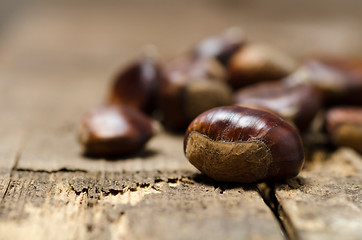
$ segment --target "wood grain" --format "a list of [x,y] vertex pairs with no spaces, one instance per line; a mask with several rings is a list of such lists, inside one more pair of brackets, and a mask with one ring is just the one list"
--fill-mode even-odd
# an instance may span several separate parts
[[288,180],[286,184],[277,185],[275,192],[280,207],[279,211],[281,215],[287,217],[292,224],[298,239],[362,239],[362,207],[361,203],[362,193],[362,160],[361,155],[350,149],[346,148],[341,149],[329,155],[324,152],[317,151],[313,154],[311,162],[307,163],[306,169],[297,178]]
[[185,172],[161,172],[156,171],[135,173],[123,172],[101,172],[92,174],[80,172],[63,172],[51,173],[24,171],[17,171],[14,175],[0,211],[0,239],[7,239],[149,239],[241,239],[284,239],[271,212],[260,197],[254,186],[228,186],[215,183],[201,175]]
[[1,140],[0,141],[0,203],[6,192],[10,182],[11,172],[16,166],[17,161],[19,156],[18,156],[20,148],[21,140],[22,135],[15,132],[10,132],[0,131]]

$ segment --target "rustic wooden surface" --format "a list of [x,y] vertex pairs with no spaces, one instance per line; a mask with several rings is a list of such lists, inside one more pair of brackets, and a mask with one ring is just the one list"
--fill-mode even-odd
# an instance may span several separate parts
[[362,56],[362,27],[361,3],[357,1],[322,1],[298,4],[280,0],[274,1],[123,1],[82,2],[64,1],[60,3],[9,1],[1,1],[0,8],[0,170],[0,239],[362,239],[362,156],[351,149],[343,148],[332,151],[318,148],[308,151],[305,167],[299,177],[275,184],[239,185],[217,183],[198,173],[184,158],[182,150],[182,136],[169,134],[162,129],[140,154],[122,159],[110,160],[85,158],[76,140],[77,124],[82,113],[102,101],[110,81],[119,67],[136,58],[145,44],[153,43],[159,47],[162,56],[168,56],[186,49],[203,37],[233,25],[244,26],[251,40],[270,43],[300,57],[319,51],[336,56]]

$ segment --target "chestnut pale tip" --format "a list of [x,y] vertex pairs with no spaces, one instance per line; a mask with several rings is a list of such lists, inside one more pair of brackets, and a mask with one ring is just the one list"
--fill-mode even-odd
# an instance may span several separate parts
[[[198,132],[191,132],[187,141],[186,150],[186,156],[193,165],[212,178],[221,181],[250,182],[256,181],[265,178],[268,170],[272,161],[272,156],[266,144],[261,141],[255,140],[244,142],[217,142]],[[240,157],[245,158],[245,161],[240,161]]]

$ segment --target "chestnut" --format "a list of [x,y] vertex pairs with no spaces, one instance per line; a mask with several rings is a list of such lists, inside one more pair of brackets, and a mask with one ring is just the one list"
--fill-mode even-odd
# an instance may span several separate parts
[[180,130],[184,131],[188,125],[196,116],[205,111],[214,107],[232,104],[232,92],[230,88],[226,83],[226,72],[223,66],[213,58],[204,58],[196,59],[187,55],[175,59],[166,63],[163,69],[163,80],[162,78],[159,94],[159,106],[164,114],[164,122],[172,129],[177,131]]
[[348,59],[346,60],[328,59],[324,59],[319,61],[323,62],[322,63],[334,69],[340,73],[343,77],[343,85],[339,87],[338,95],[334,96],[334,103],[341,104],[362,105],[362,100],[361,96],[362,92],[362,60],[352,60]]
[[239,27],[233,27],[228,29],[219,35],[207,38],[202,41],[197,45],[193,51],[194,56],[198,58],[210,57],[214,57],[220,61],[223,65],[227,65],[228,61],[237,50],[244,45],[246,38],[244,33]]
[[189,161],[198,169],[205,174],[214,179],[220,181],[247,183],[284,179],[296,176],[299,172],[304,162],[304,154],[302,141],[295,128],[279,117],[273,114],[264,111],[237,106],[227,106],[212,109],[199,115],[189,126],[186,132],[184,140],[184,152]]
[[252,84],[264,81],[274,80],[278,80],[292,73],[296,69],[297,65],[294,59],[283,53],[275,49],[265,45],[255,44],[248,44],[237,51],[230,60],[228,64],[229,80],[229,84],[235,89],[237,89]]
[[337,104],[349,104],[362,105],[362,98],[360,97],[362,93],[362,62],[354,64],[348,62],[316,59],[309,59],[294,73],[282,81],[285,81],[288,85],[308,84],[318,88],[321,93],[326,104],[330,105]]
[[240,105],[268,108],[286,120],[293,122],[300,130],[305,130],[309,125],[321,108],[322,103],[319,91],[315,88],[309,85],[290,86],[281,81],[275,81],[271,82],[266,82],[257,84],[240,89],[234,94],[234,103]]
[[362,152],[362,107],[334,107],[336,108],[329,109],[326,114],[326,121],[327,131],[330,138],[333,143],[338,146],[346,146],[351,147],[360,152]]
[[148,50],[141,59],[122,70],[115,79],[109,93],[108,102],[131,106],[140,110],[146,113],[151,113],[156,107],[157,93],[161,79],[161,75],[160,68],[155,59],[155,54]]
[[80,128],[79,139],[84,147],[84,153],[89,156],[110,157],[135,153],[142,148],[145,144],[153,135],[152,121],[148,117],[136,109],[128,106],[115,104],[106,104],[93,109],[84,115]]

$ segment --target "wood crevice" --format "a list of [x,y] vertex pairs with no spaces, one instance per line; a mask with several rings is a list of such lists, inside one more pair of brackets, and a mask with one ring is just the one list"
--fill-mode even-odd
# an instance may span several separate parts
[[1,196],[1,201],[0,201],[1,203],[4,199],[6,195],[7,194],[10,187],[11,182],[13,178],[14,171],[16,170],[18,163],[21,157],[21,149],[23,148],[19,147],[18,151],[17,151],[14,159],[14,163],[10,171],[9,178],[9,180],[6,186],[3,196]]
[[260,195],[266,204],[270,209],[275,217],[286,239],[287,240],[299,240],[299,238],[297,234],[297,231],[293,225],[288,215],[284,210],[283,207],[276,197],[275,188],[274,184],[260,183],[262,184],[257,184],[257,188],[259,192]]
[[[70,188],[73,191],[78,195],[82,194],[82,193],[86,194],[88,198],[90,197],[97,198],[101,195],[106,196],[115,196],[119,194],[124,194],[129,191],[134,192],[147,188],[155,190],[159,192],[163,191],[158,184],[163,183],[170,185],[181,183],[190,185],[195,184],[187,177],[182,176],[180,177],[156,177],[152,178],[147,181],[140,181],[135,179],[131,180],[126,178],[124,183],[116,187],[103,188],[101,184],[99,184],[99,179],[95,180],[83,179],[80,183],[78,179],[74,179],[69,182]],[[40,171],[51,174],[54,172]],[[133,174],[137,175],[137,171]]]
[[13,170],[20,172],[25,172],[42,173],[49,173],[49,174],[62,172],[66,172],[77,173],[75,172],[87,173],[88,171],[81,169],[74,169],[62,168],[55,170],[49,170],[39,169],[21,168],[16,168]]

